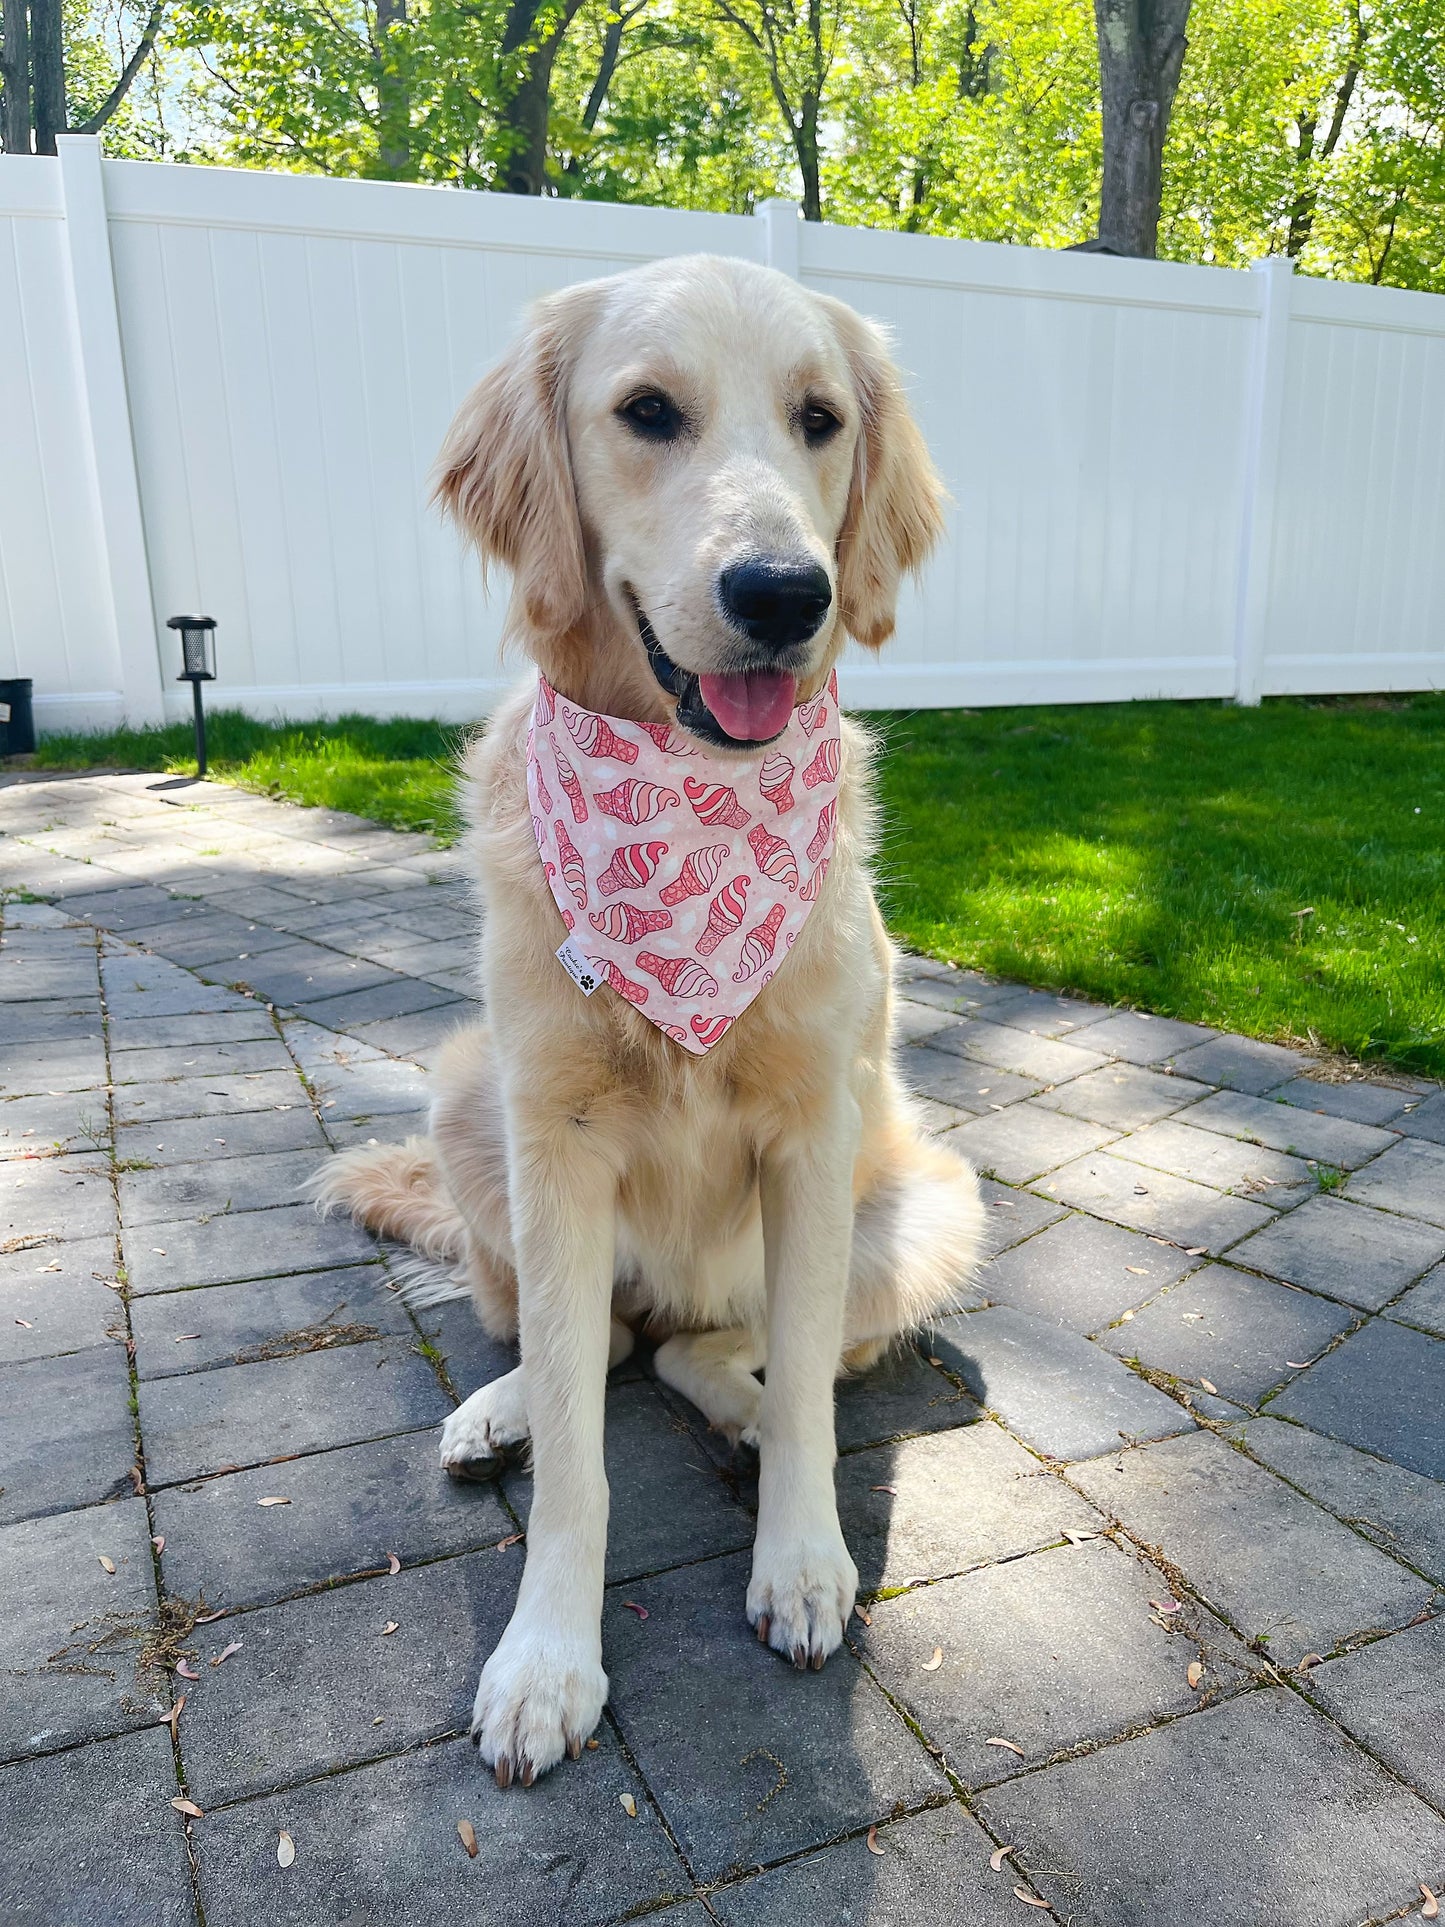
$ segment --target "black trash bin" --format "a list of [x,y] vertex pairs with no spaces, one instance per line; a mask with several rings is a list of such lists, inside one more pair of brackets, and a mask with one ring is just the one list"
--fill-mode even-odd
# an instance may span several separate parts
[[36,746],[32,705],[33,683],[31,678],[0,679],[0,757],[34,753]]

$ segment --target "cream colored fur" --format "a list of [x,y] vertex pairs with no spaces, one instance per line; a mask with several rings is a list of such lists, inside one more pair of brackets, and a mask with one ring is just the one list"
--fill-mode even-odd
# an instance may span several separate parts
[[[466,1282],[488,1330],[521,1343],[520,1367],[469,1397],[443,1428],[442,1461],[453,1470],[530,1438],[536,1486],[516,1612],[481,1676],[472,1730],[501,1783],[531,1779],[583,1745],[606,1700],[600,1633],[607,1503],[602,1451],[605,1374],[643,1326],[662,1336],[656,1371],[730,1435],[760,1448],[760,1505],[747,1613],[761,1640],[801,1665],[819,1667],[840,1642],[858,1584],[834,1500],[833,1381],[950,1306],[979,1255],[982,1217],[974,1173],[925,1137],[892,1065],[891,954],[869,881],[875,827],[867,735],[845,724],[836,854],[814,911],[775,980],[706,1057],[688,1056],[610,990],[583,998],[553,957],[564,932],[537,859],[524,781],[531,682],[503,706],[465,758],[466,860],[483,912],[479,967],[489,1022],[458,1037],[438,1066],[431,1136],[336,1159],[323,1196]],[[890,634],[900,576],[922,561],[939,527],[939,487],[881,336],[848,309],[748,264],[695,256],[571,290],[542,302],[522,340],[466,402],[444,448],[439,493],[484,554],[513,571],[512,635],[566,696],[592,709],[648,721],[672,716],[637,636],[640,606],[675,663],[698,672],[725,666],[738,641],[717,608],[716,572],[740,554],[778,554],[822,562],[836,595],[799,680],[798,701],[821,689],[848,633],[873,646]],[[685,412],[689,433],[663,449],[639,439],[617,412],[638,389],[665,391]],[[808,400],[835,413],[838,432],[814,447],[798,426]]]

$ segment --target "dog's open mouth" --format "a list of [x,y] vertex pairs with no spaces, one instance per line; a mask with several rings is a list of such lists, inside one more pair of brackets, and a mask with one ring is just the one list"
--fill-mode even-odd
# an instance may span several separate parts
[[791,718],[796,696],[796,676],[786,671],[755,669],[727,674],[697,674],[675,665],[662,648],[648,618],[634,599],[638,630],[658,686],[675,699],[677,722],[690,733],[713,746],[741,749],[761,746],[781,736]]

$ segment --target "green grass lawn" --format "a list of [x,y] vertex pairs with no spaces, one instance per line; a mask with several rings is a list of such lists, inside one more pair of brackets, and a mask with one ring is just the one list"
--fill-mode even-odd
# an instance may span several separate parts
[[[1309,1041],[1436,1075],[1445,1074],[1445,696],[1273,701],[1253,710],[1206,702],[904,713],[878,718],[886,831],[881,865],[885,914],[901,942],[953,962],[1270,1039]],[[270,727],[222,713],[210,720],[212,773],[248,787],[452,836],[449,759],[459,733],[433,723],[345,718],[329,725]],[[190,729],[46,738],[37,761],[44,767],[124,766],[187,769]]]

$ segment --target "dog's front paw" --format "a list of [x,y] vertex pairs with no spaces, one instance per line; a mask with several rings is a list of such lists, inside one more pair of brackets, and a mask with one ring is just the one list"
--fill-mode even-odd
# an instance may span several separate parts
[[600,1719],[609,1684],[597,1655],[565,1636],[548,1630],[514,1632],[509,1628],[483,1669],[476,1697],[471,1732],[483,1759],[493,1767],[498,1785],[505,1788],[516,1778],[526,1787],[560,1760],[565,1752],[575,1760]]
[[464,1401],[443,1423],[440,1445],[441,1469],[457,1479],[494,1475],[508,1450],[526,1443],[530,1437],[522,1373],[518,1369],[479,1389]]
[[852,1611],[859,1577],[839,1530],[829,1537],[756,1546],[747,1600],[747,1616],[761,1641],[792,1660],[798,1668],[820,1670],[826,1659],[842,1642],[844,1629]]

